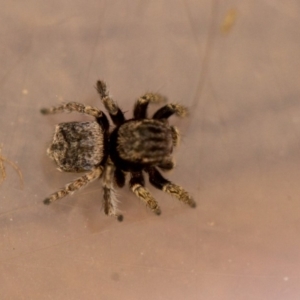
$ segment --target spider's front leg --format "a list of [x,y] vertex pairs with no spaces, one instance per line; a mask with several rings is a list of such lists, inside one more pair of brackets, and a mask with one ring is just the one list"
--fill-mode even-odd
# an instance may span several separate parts
[[152,185],[157,188],[177,198],[182,202],[189,205],[191,207],[196,207],[196,203],[190,195],[182,187],[175,184],[164,178],[160,173],[155,167],[149,167],[146,171],[149,175],[149,180]]
[[158,110],[156,112],[153,116],[153,119],[166,119],[173,115],[174,114],[180,117],[184,117],[186,116],[188,111],[186,107],[178,104],[170,103],[162,107]]
[[159,94],[155,93],[146,93],[138,99],[135,105],[134,110],[134,118],[137,119],[143,119],[147,118],[147,110],[149,103],[156,103],[165,102],[166,100],[166,98]]
[[146,206],[150,208],[155,214],[160,215],[161,211],[159,207],[157,202],[150,193],[144,186],[144,179],[142,173],[143,172],[132,172],[131,174],[131,178],[129,184],[130,184],[130,188],[135,195],[146,204]]

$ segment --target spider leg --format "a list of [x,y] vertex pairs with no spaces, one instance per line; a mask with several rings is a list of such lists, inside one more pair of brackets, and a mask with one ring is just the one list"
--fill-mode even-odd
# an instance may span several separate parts
[[100,110],[94,107],[75,102],[70,102],[64,104],[49,108],[43,108],[40,110],[42,114],[46,115],[51,114],[53,114],[65,112],[69,113],[72,112],[77,112],[92,116],[96,118],[96,120],[101,127],[105,132],[108,131],[109,127],[109,123],[107,118],[105,114]]
[[173,196],[174,196],[184,203],[187,204],[192,207],[196,207],[196,203],[188,193],[187,191],[186,191],[181,187],[171,182],[163,177],[158,170],[154,167],[149,167],[146,171],[149,175],[149,180],[152,185],[157,188]]
[[103,179],[103,188],[104,194],[103,201],[104,211],[106,215],[117,217],[118,221],[122,221],[123,217],[118,211],[117,205],[118,201],[116,197],[114,188],[113,187],[113,182],[114,166],[110,159],[108,159],[108,160],[105,167]]
[[102,167],[98,167],[80,177],[73,181],[67,184],[63,188],[56,192],[52,194],[44,200],[44,204],[48,205],[55,201],[56,201],[70,194],[72,194],[78,190],[82,188],[94,180],[101,177],[103,169]]
[[109,95],[106,84],[104,81],[97,81],[97,83],[96,88],[100,96],[101,100],[109,114],[113,122],[116,126],[118,126],[124,123],[125,119],[123,112],[121,110],[114,101]]
[[170,126],[171,130],[172,138],[173,146],[175,147],[179,145],[180,141],[180,134],[178,129],[176,129],[178,128],[174,126]]
[[159,164],[157,166],[163,170],[168,171],[168,170],[172,170],[174,168],[175,164],[172,158],[173,157],[169,157],[163,161]]
[[178,104],[171,103],[162,107],[158,110],[155,113],[152,118],[155,119],[166,119],[170,117],[171,115],[175,114],[178,116],[182,117],[186,116],[187,112],[187,108],[183,106]]
[[150,208],[155,214],[160,215],[161,211],[159,207],[157,202],[150,193],[144,186],[144,179],[141,171],[139,172],[132,172],[130,182],[129,181],[131,191],[141,200],[146,204],[146,206]]
[[147,118],[147,112],[148,104],[151,103],[157,103],[162,102],[166,100],[162,95],[155,93],[146,93],[146,94],[140,97],[135,104],[134,111],[134,118],[137,119],[142,119]]
[[77,112],[86,114],[92,116],[96,118],[100,118],[104,115],[102,111],[94,107],[75,102],[70,102],[68,103],[62,104],[54,107],[48,108],[43,108],[41,109],[41,113],[45,115],[58,113],[67,112]]
[[116,183],[118,187],[122,188],[125,184],[125,174],[121,169],[117,168],[116,167],[114,174],[114,178]]

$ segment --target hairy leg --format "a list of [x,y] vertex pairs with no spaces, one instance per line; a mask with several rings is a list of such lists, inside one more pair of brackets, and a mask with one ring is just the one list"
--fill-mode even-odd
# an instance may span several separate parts
[[131,174],[131,178],[129,184],[130,184],[130,188],[135,195],[146,204],[146,206],[150,208],[155,214],[160,215],[161,211],[159,207],[157,202],[150,193],[144,186],[144,179],[142,173],[143,172],[132,172]]
[[65,185],[65,187],[56,192],[52,194],[44,200],[44,204],[48,205],[70,194],[72,194],[85,186],[94,180],[101,177],[103,169],[102,167],[99,167],[87,173],[73,181]]
[[109,95],[106,84],[104,81],[97,81],[97,83],[96,88],[100,96],[101,100],[109,114],[113,122],[116,126],[118,126],[124,123],[125,119],[123,112],[120,109],[114,101]]
[[168,118],[174,114],[180,117],[185,117],[187,114],[187,108],[181,105],[177,104],[170,103],[162,107],[158,110],[157,110],[153,116],[153,119],[164,119]]
[[146,170],[146,171],[149,175],[149,180],[152,185],[157,188],[177,198],[182,202],[192,207],[196,207],[196,203],[188,193],[188,192],[183,189],[182,187],[175,184],[164,178],[156,168],[152,167],[151,167]]
[[103,202],[104,210],[105,214],[111,216],[115,217],[119,220],[117,221],[122,221],[123,217],[119,212],[117,207],[118,201],[116,197],[114,188],[113,187],[114,166],[110,160],[109,158],[106,164],[103,177],[103,187],[104,195]]
[[103,113],[102,111],[94,107],[75,102],[71,102],[63,104],[54,107],[48,108],[43,108],[41,109],[41,113],[46,115],[49,114],[53,114],[65,112],[77,112],[86,114],[92,116],[96,118],[102,117]]
[[162,95],[155,93],[146,93],[146,94],[140,97],[137,101],[134,108],[134,118],[137,119],[142,119],[147,118],[147,112],[148,104],[151,103],[156,103],[163,102],[166,100]]

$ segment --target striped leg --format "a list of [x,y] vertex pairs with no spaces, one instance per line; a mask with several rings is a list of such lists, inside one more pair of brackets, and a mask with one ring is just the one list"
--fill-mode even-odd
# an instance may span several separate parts
[[175,184],[164,178],[156,168],[152,167],[151,167],[146,170],[148,172],[149,176],[149,180],[152,185],[161,190],[177,198],[182,202],[189,205],[191,207],[196,207],[196,203],[188,193],[188,192],[183,189],[182,187]]
[[97,83],[96,88],[104,105],[110,116],[113,122],[116,126],[118,126],[124,123],[125,119],[123,112],[121,110],[114,101],[109,95],[106,84],[104,81],[97,81]]
[[142,119],[147,118],[147,112],[148,104],[150,103],[154,103],[165,102],[166,100],[162,95],[155,93],[146,93],[146,94],[139,98],[136,103],[134,109],[134,118],[137,119]]
[[174,114],[180,117],[185,117],[187,114],[187,108],[181,105],[177,104],[170,103],[162,107],[158,110],[156,112],[153,116],[153,119],[164,119],[168,118]]

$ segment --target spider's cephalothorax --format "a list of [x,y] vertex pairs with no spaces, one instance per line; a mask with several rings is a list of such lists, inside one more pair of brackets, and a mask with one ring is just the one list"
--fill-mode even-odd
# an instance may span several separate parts
[[40,111],[44,114],[51,114],[59,112],[78,112],[93,116],[96,121],[62,123],[56,126],[52,143],[46,153],[55,161],[60,171],[73,172],[87,172],[82,176],[70,183],[44,200],[44,204],[49,204],[74,192],[96,179],[101,177],[103,181],[103,204],[105,213],[116,217],[121,221],[123,217],[118,211],[113,185],[114,181],[120,187],[124,187],[126,174],[130,175],[129,185],[131,190],[140,199],[154,212],[159,215],[160,209],[157,202],[145,187],[143,172],[148,174],[150,183],[157,188],[176,197],[181,201],[193,207],[197,206],[195,202],[183,188],[165,179],[157,169],[168,170],[172,169],[174,165],[171,154],[174,146],[179,143],[179,133],[177,129],[169,124],[167,119],[172,115],[185,116],[186,108],[180,105],[170,103],[157,110],[151,119],[147,117],[148,104],[160,102],[165,100],[160,94],[147,93],[138,99],[134,108],[134,115],[132,119],[126,121],[123,113],[109,95],[104,81],[97,81],[97,90],[99,95],[115,126],[111,132],[109,128],[109,123],[105,114],[99,109],[79,103],[72,102]]

